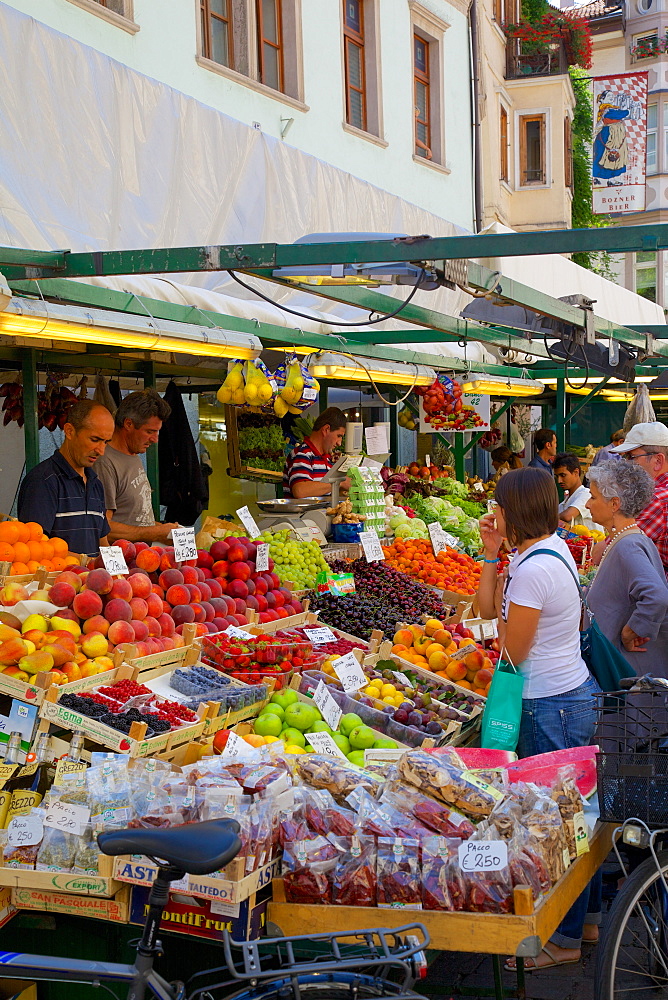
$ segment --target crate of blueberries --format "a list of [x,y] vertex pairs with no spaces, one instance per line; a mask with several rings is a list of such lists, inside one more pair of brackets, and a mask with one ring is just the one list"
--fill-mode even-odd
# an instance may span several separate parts
[[233,724],[256,715],[261,707],[268,701],[274,686],[272,678],[267,678],[265,683],[247,684],[202,664],[198,664],[188,669],[177,668],[169,677],[169,687],[183,696],[183,704],[195,712],[203,701],[218,703],[220,707],[217,717],[207,719],[206,732],[214,731],[221,724]]

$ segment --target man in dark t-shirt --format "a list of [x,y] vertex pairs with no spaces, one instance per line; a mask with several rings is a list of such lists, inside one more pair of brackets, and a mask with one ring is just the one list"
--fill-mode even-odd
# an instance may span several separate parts
[[114,421],[110,412],[102,405],[91,400],[80,400],[72,406],[64,427],[65,438],[59,450],[50,457],[33,468],[25,477],[20,488],[17,506],[18,518],[23,521],[37,521],[49,537],[60,537],[66,541],[71,552],[96,555],[101,543],[106,545],[109,528],[103,487],[93,467],[113,435]]

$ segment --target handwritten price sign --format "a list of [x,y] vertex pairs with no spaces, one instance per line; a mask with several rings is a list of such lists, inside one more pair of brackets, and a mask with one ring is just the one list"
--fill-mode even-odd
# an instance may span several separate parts
[[9,824],[7,830],[7,834],[8,844],[13,847],[29,846],[41,843],[43,835],[43,824],[41,818],[34,813],[23,816],[18,816],[12,819]]
[[317,753],[327,754],[332,757],[346,759],[345,755],[338,746],[331,736],[325,732],[320,732],[316,733],[306,733],[306,740]]
[[46,809],[46,815],[43,822],[45,827],[51,827],[77,836],[81,836],[90,818],[90,808],[56,801]]
[[118,546],[101,546],[100,553],[105,568],[111,575],[128,574],[129,570],[121,548]]
[[358,690],[368,682],[354,653],[350,652],[332,661],[332,666],[343,687],[345,692]]
[[359,538],[362,545],[365,557],[368,563],[385,559],[384,553],[379,539],[375,531],[365,531],[360,533]]
[[259,537],[260,531],[247,505],[235,511],[239,519],[248,532],[251,539]]
[[176,562],[183,562],[197,558],[197,551],[194,527],[180,527],[172,530],[172,538],[174,546],[174,557]]
[[320,711],[326,723],[332,730],[336,730],[342,715],[342,711],[329,693],[324,682],[320,680],[314,694],[313,700],[315,704]]
[[256,572],[260,573],[267,572],[269,568],[269,545],[265,543],[257,545],[256,558]]
[[487,841],[475,842],[467,841],[461,844],[458,849],[458,856],[460,868],[467,872],[476,872],[497,871],[506,868],[508,864],[508,856],[507,843],[501,839],[497,841]]

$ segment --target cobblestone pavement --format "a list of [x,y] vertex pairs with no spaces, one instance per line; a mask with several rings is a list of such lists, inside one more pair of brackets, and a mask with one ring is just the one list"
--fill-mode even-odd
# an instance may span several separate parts
[[[477,990],[494,988],[494,979],[492,961],[490,956],[449,952],[443,954],[430,965],[428,977],[424,983],[416,988],[431,998],[439,999],[461,996],[461,989],[465,989],[465,996],[476,998],[482,995]],[[526,974],[527,1000],[593,1000],[593,977],[595,962],[595,947],[584,945],[582,961],[577,964]],[[516,988],[516,975],[503,971],[503,986],[510,991]]]

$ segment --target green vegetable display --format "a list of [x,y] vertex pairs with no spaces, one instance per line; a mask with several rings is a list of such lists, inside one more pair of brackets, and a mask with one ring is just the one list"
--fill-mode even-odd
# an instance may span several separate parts
[[427,498],[417,498],[414,503],[414,508],[421,519],[426,525],[437,521],[444,530],[457,537],[468,554],[473,556],[478,554],[482,545],[477,519],[468,516],[460,506],[456,506],[448,500],[440,497],[431,496]]
[[280,423],[274,416],[252,413],[241,413],[237,416],[240,457],[242,465],[278,472],[282,471],[285,460],[285,440]]

